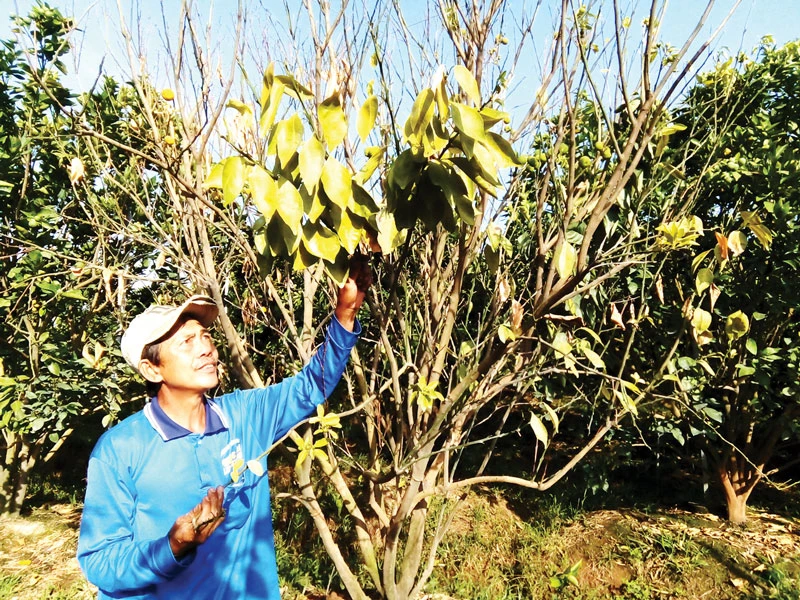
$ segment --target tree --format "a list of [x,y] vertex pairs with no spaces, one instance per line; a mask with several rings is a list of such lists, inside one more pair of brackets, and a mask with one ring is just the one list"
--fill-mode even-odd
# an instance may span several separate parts
[[[210,293],[224,309],[220,320],[232,376],[242,386],[262,384],[257,363],[280,375],[294,371],[311,354],[325,294],[344,276],[344,257],[358,249],[378,249],[378,282],[368,300],[363,347],[356,354],[342,394],[293,435],[297,491],[280,495],[307,508],[350,597],[410,598],[423,591],[451,515],[448,510],[474,484],[506,483],[543,491],[555,485],[636,406],[642,386],[624,366],[611,373],[593,345],[597,332],[589,328],[574,335],[568,325],[579,301],[652,255],[653,233],[634,227],[628,215],[647,199],[636,186],[643,155],[671,130],[667,108],[703,50],[689,55],[693,35],[681,49],[657,44],[661,5],[653,1],[643,33],[641,71],[633,76],[624,58],[631,20],[615,8],[605,22],[593,7],[561,3],[552,44],[521,124],[514,131],[505,104],[512,80],[507,34],[519,35],[517,52],[528,51],[533,19],[497,0],[469,7],[443,0],[423,16],[421,30],[409,26],[398,3],[376,3],[367,15],[357,6],[305,3],[302,23],[290,12],[287,49],[265,42],[268,53],[283,55],[286,61],[246,74],[236,95],[236,61],[245,61],[243,29],[237,29],[230,71],[220,84],[200,35],[199,16],[184,3],[178,22],[177,47],[170,47],[172,85],[159,94],[139,67],[146,48],[122,23],[132,65],[131,99],[120,105],[117,120],[88,120],[68,106],[64,113],[80,137],[77,155],[102,175],[102,196],[86,184],[80,191],[93,230],[107,233],[108,247],[126,256],[112,271],[128,284],[116,287],[125,298],[152,294],[162,268],[171,272],[167,295],[184,288]],[[564,415],[589,395],[580,392],[571,400],[543,396],[531,385],[544,377],[559,376],[561,389],[574,387],[567,379],[588,371],[597,390],[609,391],[596,406],[602,417],[590,436],[550,473],[542,459]],[[519,432],[522,413],[536,440],[525,457],[533,466],[508,476],[493,461],[496,440]],[[337,518],[350,521],[359,555],[352,557],[330,524]],[[513,145],[533,128],[535,156],[524,162]],[[617,73],[613,91],[605,92],[594,77],[604,67]],[[652,230],[665,216],[650,202]],[[326,514],[330,495],[345,516]],[[286,66],[294,63],[314,65],[304,73]],[[600,301],[594,314],[607,314]],[[670,218],[685,214],[673,206]]]
[[687,335],[670,367],[670,384],[660,392],[677,400],[671,412],[683,425],[671,424],[679,440],[694,437],[707,457],[712,474],[724,496],[730,521],[745,522],[747,501],[756,484],[796,462],[771,463],[776,456],[792,456],[797,437],[800,407],[798,403],[797,280],[798,210],[797,184],[800,148],[796,134],[798,123],[793,99],[800,84],[800,46],[793,42],[780,49],[767,42],[758,51],[755,61],[743,55],[720,62],[692,88],[677,119],[685,129],[673,139],[674,170],[682,179],[671,180],[683,202],[710,227],[697,235],[691,253],[674,262],[672,273],[680,287],[665,287],[669,306],[660,318],[682,323]]
[[88,414],[100,412],[109,416],[119,412],[128,378],[119,368],[114,338],[117,320],[112,312],[100,310],[115,303],[110,276],[104,269],[102,238],[82,218],[76,187],[85,176],[80,163],[71,161],[75,138],[70,135],[70,122],[61,115],[64,108],[74,106],[75,98],[61,83],[60,74],[65,72],[63,58],[70,50],[66,37],[74,24],[56,10],[42,5],[34,8],[29,17],[14,17],[18,40],[3,42],[0,60],[0,200],[3,258],[1,274],[3,293],[0,303],[0,327],[3,343],[0,352],[0,422],[4,460],[0,468],[0,512],[18,513],[23,506],[30,473],[37,462],[48,462]]

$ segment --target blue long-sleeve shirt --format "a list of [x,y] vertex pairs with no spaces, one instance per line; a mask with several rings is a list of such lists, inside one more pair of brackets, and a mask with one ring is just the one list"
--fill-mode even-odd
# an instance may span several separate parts
[[178,561],[171,552],[167,535],[176,518],[188,512],[204,498],[208,489],[229,483],[234,467],[257,457],[325,400],[339,381],[361,328],[349,333],[334,318],[322,347],[298,374],[266,388],[235,391],[206,402],[206,432],[194,434],[170,420],[155,400],[101,436],[91,455],[77,555],[87,579],[100,589],[99,598],[280,599],[271,515],[268,476],[258,477],[248,470],[225,490],[226,518],[206,542]]

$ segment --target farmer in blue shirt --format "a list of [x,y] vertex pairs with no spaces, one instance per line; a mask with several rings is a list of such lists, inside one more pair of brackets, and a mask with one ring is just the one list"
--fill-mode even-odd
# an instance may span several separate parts
[[120,344],[125,359],[158,391],[144,408],[102,435],[90,457],[87,486],[78,547],[78,560],[89,581],[99,587],[99,598],[159,598],[276,599],[280,597],[275,556],[268,479],[243,466],[260,455],[319,405],[338,383],[361,328],[355,318],[371,280],[369,265],[362,261],[352,261],[350,277],[339,293],[336,309],[322,346],[298,374],[268,388],[240,390],[212,399],[205,394],[218,385],[218,354],[208,331],[219,311],[211,297],[193,296],[180,306],[155,306],[133,319]]

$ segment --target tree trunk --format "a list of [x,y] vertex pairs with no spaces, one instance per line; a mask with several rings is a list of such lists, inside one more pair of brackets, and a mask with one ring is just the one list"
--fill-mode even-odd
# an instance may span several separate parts
[[29,444],[20,436],[16,434],[5,432],[5,440],[7,445],[3,464],[0,468],[0,514],[7,514],[18,515],[22,509],[27,491],[30,470],[36,462],[37,452],[32,452]]
[[746,512],[747,504],[750,494],[760,479],[760,473],[743,461],[737,461],[735,455],[729,459],[728,464],[723,464],[718,467],[718,476],[725,500],[729,522],[743,524],[747,519]]

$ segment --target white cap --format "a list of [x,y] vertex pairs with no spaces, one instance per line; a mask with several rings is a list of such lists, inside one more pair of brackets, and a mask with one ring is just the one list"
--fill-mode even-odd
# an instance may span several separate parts
[[193,295],[179,306],[153,305],[132,320],[122,337],[120,345],[122,354],[126,361],[130,365],[138,372],[144,348],[149,344],[154,343],[170,331],[182,315],[186,314],[196,319],[205,327],[210,327],[218,315],[219,309],[212,298],[204,295]]

